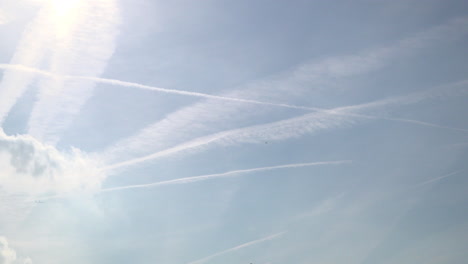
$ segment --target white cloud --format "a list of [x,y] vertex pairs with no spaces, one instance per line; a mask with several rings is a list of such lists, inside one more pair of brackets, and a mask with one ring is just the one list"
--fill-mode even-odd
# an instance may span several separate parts
[[32,137],[28,135],[7,136],[0,128],[0,173],[0,188],[5,192],[9,194],[38,195],[38,194],[71,192],[76,191],[90,191],[98,189],[101,183],[104,179],[104,175],[99,168],[99,161],[90,159],[83,153],[76,149],[66,152],[62,152],[51,146],[43,144]]
[[8,241],[6,237],[0,236],[0,264],[31,264],[33,263],[31,259],[29,258],[18,258],[15,250],[10,247]]
[[10,19],[5,12],[5,10],[4,12],[1,8],[0,11],[0,25],[7,24],[10,20]]
[[0,237],[0,264],[8,264],[13,263],[16,259],[16,252],[12,249],[9,247],[7,239],[4,237]]

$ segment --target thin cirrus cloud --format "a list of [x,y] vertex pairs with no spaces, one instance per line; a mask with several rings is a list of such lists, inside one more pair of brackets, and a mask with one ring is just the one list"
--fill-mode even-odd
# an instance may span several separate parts
[[[46,7],[41,9],[35,19],[27,26],[12,58],[10,63],[15,64],[21,64],[26,66],[35,68],[39,67],[44,56],[44,52],[49,44],[49,39],[51,39],[51,32],[43,29],[53,25],[53,16],[50,15],[51,10]],[[3,77],[0,83],[0,125],[4,121],[13,106],[35,79],[37,76],[32,73],[17,72],[15,69],[5,68],[6,72],[4,72]]]
[[[22,65],[21,67],[46,68],[50,75],[37,75],[41,70],[34,72],[19,72],[17,67],[7,68],[0,86],[0,123],[4,120],[14,104],[32,83],[38,79],[38,99],[33,108],[28,125],[29,129],[28,133],[43,141],[53,144],[57,142],[61,134],[68,126],[72,117],[76,115],[83,104],[91,95],[95,85],[93,81],[87,80],[69,80],[60,76],[74,74],[92,77],[102,74],[110,57],[113,53],[119,24],[119,13],[115,0],[96,1],[84,0],[82,1],[71,1],[63,4],[57,1],[45,2],[38,14],[25,31],[11,63]],[[43,55],[50,53],[50,60],[44,61]],[[52,75],[56,78],[48,78]],[[47,78],[37,78],[46,76]]]
[[[289,94],[296,94],[290,92],[291,85],[306,81],[314,83],[361,74],[378,69],[396,57],[407,54],[430,43],[448,39],[456,38],[465,34],[468,23],[468,18],[458,18],[400,41],[396,45],[369,51],[362,54],[327,59],[318,63],[306,64],[299,67],[288,77],[266,83],[254,84],[254,89],[250,86],[243,91],[236,91],[230,96],[221,96],[202,93],[156,87],[117,80],[94,77],[102,72],[107,60],[112,53],[116,31],[117,21],[100,21],[90,20],[105,25],[100,27],[101,34],[95,34],[93,25],[83,28],[90,35],[108,36],[94,43],[92,38],[87,38],[88,43],[77,43],[73,48],[74,52],[67,52],[68,46],[59,47],[50,66],[51,71],[43,71],[24,63],[8,64],[1,64],[0,68],[7,69],[5,80],[9,80],[8,76],[18,74],[14,71],[24,71],[41,75],[48,78],[42,79],[39,100],[33,110],[29,124],[29,133],[40,139],[53,144],[59,139],[61,133],[69,124],[70,116],[76,115],[81,106],[92,93],[93,88],[96,82],[190,96],[212,99],[306,110],[324,110],[319,108],[280,103],[274,103],[258,100],[240,98],[235,95],[247,94],[249,98],[261,96],[265,87],[271,86],[275,87],[279,97],[285,97],[284,91],[286,87]],[[213,112],[221,106],[211,103],[207,102],[185,108],[171,115],[172,120],[167,119],[156,123],[134,136],[116,143],[108,152],[112,153],[119,149],[135,149],[132,145],[141,146],[139,138],[146,138],[162,127],[172,126],[179,127],[178,124],[168,126],[168,122],[180,122],[177,117],[181,117],[182,122],[193,119],[194,108],[206,108],[205,113]],[[26,78],[14,78],[7,86],[23,82],[13,96],[5,96],[9,102],[3,104],[4,108],[3,115],[0,108],[0,117],[3,118],[28,84],[33,75]],[[88,61],[81,59],[79,65],[74,65],[72,60],[68,60],[83,53],[93,58]],[[107,8],[113,3],[109,0],[101,7],[114,13],[108,17],[117,17],[115,8]],[[205,118],[209,122],[219,119],[219,115]],[[89,8],[97,8],[85,1],[81,4]],[[239,111],[235,106],[228,111]],[[85,15],[81,15],[80,19],[90,18]],[[37,57],[40,52],[31,52]],[[87,51],[85,47],[94,47]],[[79,14],[86,14],[85,10]]]
[[[95,1],[75,1],[78,5],[70,8],[71,12],[76,17],[64,29],[59,26],[56,30],[59,34],[52,48],[53,52],[50,61],[47,66],[48,70],[58,75],[75,75],[98,76],[102,74],[115,49],[116,38],[120,21],[118,8],[115,0]],[[28,133],[45,142],[55,144],[72,119],[79,111],[82,106],[91,95],[95,86],[95,82],[88,80],[73,80],[61,78],[45,78],[40,80],[39,87],[38,100],[33,108],[28,125],[29,129]]]
[[281,232],[263,238],[248,242],[228,249],[197,260],[189,262],[188,264],[200,264],[205,263],[208,261],[217,257],[243,249],[249,247],[275,239],[279,238],[288,232]]
[[[403,39],[391,45],[373,49],[353,55],[332,57],[323,60],[306,63],[297,67],[293,71],[253,82],[241,87],[222,96],[230,98],[255,98],[248,101],[262,101],[293,100],[304,96],[304,94],[316,91],[323,84],[358,75],[366,74],[379,69],[399,58],[417,54],[418,50],[435,45],[441,42],[459,38],[467,33],[468,18],[458,18]],[[144,128],[134,135],[117,142],[103,151],[106,158],[112,163],[134,155],[142,155],[156,149],[163,149],[175,144],[189,140],[191,136],[200,136],[204,134],[216,132],[216,127],[211,124],[228,127],[232,126],[233,120],[246,120],[253,115],[259,115],[264,111],[252,111],[253,105],[231,103],[228,108],[225,103],[214,100],[204,100],[171,113],[161,120]],[[156,89],[138,84],[115,82],[113,84],[119,84],[152,90]],[[325,110],[311,107],[297,106],[295,104],[293,108],[309,110]],[[231,116],[228,122],[224,116]],[[191,131],[189,135],[182,131]],[[409,120],[400,120],[404,123]]]

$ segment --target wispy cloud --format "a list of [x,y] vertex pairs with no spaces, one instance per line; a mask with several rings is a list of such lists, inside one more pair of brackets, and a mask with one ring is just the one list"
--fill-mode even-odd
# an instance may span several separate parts
[[[69,125],[73,116],[77,114],[80,108],[91,95],[95,84],[92,80],[67,79],[62,76],[73,74],[91,77],[100,75],[104,70],[108,60],[113,53],[119,20],[118,8],[115,0],[94,1],[89,0],[64,2],[58,1],[45,1],[38,14],[25,31],[12,59],[11,65],[1,64],[6,71],[0,84],[0,124],[2,123],[15,103],[38,76],[47,78],[39,78],[39,93],[31,114],[29,124],[29,133],[41,140],[51,143],[55,143],[64,129]],[[50,54],[50,60],[44,61],[44,54]],[[47,71],[39,70],[40,66],[49,70]]]
[[[35,68],[39,67],[44,55],[44,52],[50,44],[48,43],[51,38],[51,32],[43,29],[53,26],[52,16],[50,16],[50,9],[46,8],[42,8],[39,12],[36,18],[27,26],[12,58],[10,63],[15,64],[21,64],[25,66]],[[36,78],[36,74],[20,72],[14,69],[7,68],[0,83],[0,124],[2,124],[11,109],[16,102],[22,95],[34,80]]]
[[240,170],[235,170],[222,173],[212,174],[190,177],[183,178],[171,180],[151,183],[146,184],[132,185],[102,189],[101,192],[119,191],[120,190],[139,188],[148,188],[166,185],[183,184],[214,179],[216,178],[235,177],[240,176],[246,174],[257,172],[275,170],[282,169],[295,168],[315,166],[332,165],[339,165],[348,163],[352,162],[348,160],[342,160],[340,161],[327,161],[321,162],[299,163],[282,165],[266,167],[255,168]]
[[248,247],[253,246],[257,244],[272,240],[280,237],[284,235],[286,232],[281,232],[263,238],[245,243],[231,248],[211,255],[195,261],[190,262],[187,264],[199,264],[204,263],[212,259],[228,253],[229,253]]
[[[30,117],[28,133],[43,141],[53,144],[58,141],[62,133],[68,126],[73,118],[79,111],[82,106],[92,94],[95,83],[91,80],[62,78],[60,76],[72,75],[99,76],[104,72],[108,60],[114,51],[119,22],[119,11],[115,0],[93,1],[86,0],[82,1],[72,1],[73,6],[67,6],[65,10],[56,10],[54,15],[60,17],[62,21],[56,21],[52,27],[54,31],[54,40],[48,48],[51,52],[51,58],[46,67],[48,71],[54,74],[55,78],[44,78],[40,80],[38,100],[34,106]],[[66,15],[67,19],[63,19]]]

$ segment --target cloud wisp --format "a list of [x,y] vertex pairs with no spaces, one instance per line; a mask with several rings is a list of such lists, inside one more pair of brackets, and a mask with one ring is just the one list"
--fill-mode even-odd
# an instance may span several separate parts
[[[95,83],[90,80],[71,80],[62,77],[70,74],[91,76],[99,76],[104,70],[108,60],[114,52],[119,20],[119,11],[115,0],[93,1],[89,0],[71,1],[64,4],[59,1],[41,1],[42,6],[33,21],[28,25],[10,62],[13,65],[2,64],[1,68],[6,70],[0,85],[0,124],[4,121],[9,112],[16,102],[33,83],[38,80],[38,96],[30,116],[28,133],[41,140],[51,144],[55,143],[85,102],[92,94]],[[45,60],[45,54],[50,55],[50,59]],[[46,67],[47,71],[39,70]]]
[[[53,25],[52,16],[50,16],[51,9],[47,8],[42,8],[34,20],[27,26],[10,62],[12,64],[20,64],[29,67],[35,68],[39,67],[44,56],[44,52],[49,44],[50,34],[52,32],[43,29]],[[31,73],[24,73],[12,68],[3,68],[6,70],[0,83],[0,125],[3,123],[9,112],[18,99],[19,99],[35,79],[37,76]]]
[[282,169],[308,167],[314,166],[335,165],[349,164],[352,161],[348,160],[342,160],[338,161],[328,161],[320,162],[300,163],[281,165],[255,168],[239,170],[235,170],[222,173],[212,174],[190,177],[176,179],[145,184],[131,185],[119,187],[115,187],[103,189],[99,192],[108,192],[139,188],[149,188],[167,185],[185,184],[190,183],[208,180],[221,178],[242,176],[244,174],[248,174],[256,172],[268,171]]
[[192,261],[187,264],[201,264],[206,262],[212,259],[220,256],[226,254],[236,251],[259,244],[260,243],[266,242],[271,240],[276,239],[287,233],[285,232],[281,232],[263,238],[248,242],[231,248],[211,255],[198,260]]
[[[92,94],[95,84],[92,80],[63,78],[60,76],[73,75],[100,76],[104,71],[106,66],[116,47],[116,37],[118,33],[118,26],[120,22],[118,5],[115,0],[94,1],[88,0],[72,1],[71,6],[62,7],[52,15],[58,19],[52,27],[54,34],[53,44],[47,47],[51,52],[51,58],[45,66],[55,78],[43,78],[39,80],[38,100],[33,107],[28,125],[28,133],[41,140],[50,144],[54,144],[59,140],[62,133],[69,125],[82,106]],[[61,4],[53,2],[52,6]]]

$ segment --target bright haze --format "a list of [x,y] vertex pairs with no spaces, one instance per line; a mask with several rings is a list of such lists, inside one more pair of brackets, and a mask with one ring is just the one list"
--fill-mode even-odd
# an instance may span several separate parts
[[0,0],[0,264],[82,264],[86,263],[237,264],[313,264],[455,264],[467,262],[468,246],[468,2],[463,0],[380,0],[332,1],[201,0]]

